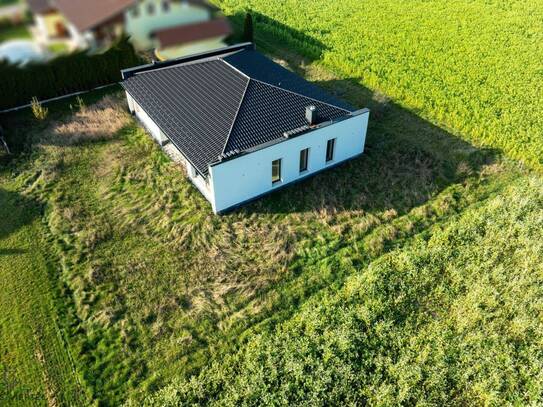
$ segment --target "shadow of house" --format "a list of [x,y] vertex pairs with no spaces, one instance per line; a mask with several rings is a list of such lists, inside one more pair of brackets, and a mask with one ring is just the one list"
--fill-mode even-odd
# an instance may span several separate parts
[[[478,171],[481,166],[493,162],[498,154],[497,150],[476,148],[448,131],[435,125],[362,85],[362,78],[338,79],[328,73],[325,78],[314,83],[357,108],[367,107],[371,111],[365,151],[360,157],[254,202],[240,210],[250,213],[283,213],[324,209],[378,211],[393,209],[400,214],[422,204],[453,183],[459,182]],[[310,63],[319,60],[328,47],[298,30],[293,29],[260,13],[251,12],[254,20],[255,41],[259,49],[282,60],[292,71],[307,77]],[[244,14],[240,13],[231,16],[234,27],[241,27]],[[302,56],[294,52],[304,52]]]

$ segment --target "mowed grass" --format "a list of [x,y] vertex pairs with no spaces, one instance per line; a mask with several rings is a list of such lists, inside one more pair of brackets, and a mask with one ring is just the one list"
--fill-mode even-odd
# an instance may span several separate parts
[[30,39],[31,37],[30,33],[27,28],[24,24],[19,24],[21,25],[16,25],[0,28],[0,43],[10,40],[23,39]]
[[318,59],[345,78],[351,78],[368,88],[385,94],[406,108],[478,146],[499,148],[508,155],[540,169],[543,165],[543,72],[540,62],[543,58],[543,3],[538,1],[511,0],[483,1],[461,0],[457,1],[393,0],[365,1],[353,0],[331,1],[297,0],[216,0],[216,4],[239,21],[246,10],[251,10],[255,18],[256,42],[271,41],[311,58]]
[[0,290],[2,294],[0,300],[0,404],[15,406],[42,405],[84,405],[88,400],[79,382],[71,357],[66,347],[64,332],[59,328],[52,287],[49,276],[49,262],[45,248],[49,244],[46,240],[39,207],[36,203],[19,193],[19,185],[11,179],[0,173]]

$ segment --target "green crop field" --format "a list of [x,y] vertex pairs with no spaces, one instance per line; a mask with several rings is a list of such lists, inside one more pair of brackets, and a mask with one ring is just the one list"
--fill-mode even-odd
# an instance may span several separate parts
[[287,44],[298,52],[319,59],[343,77],[354,79],[370,89],[382,92],[401,105],[476,145],[502,149],[508,155],[541,169],[543,165],[543,47],[543,3],[535,0],[452,1],[444,0],[352,0],[330,1],[300,0],[216,0],[227,14],[240,16],[245,10],[251,10],[256,18],[257,39]]
[[[245,7],[254,10],[257,45],[281,63],[355,105],[372,109],[366,153],[357,159],[221,217],[214,216],[208,203],[128,114],[116,87],[50,105],[47,120],[37,121],[28,110],[0,116],[13,156],[0,155],[0,405],[272,405],[415,404],[448,405],[537,405],[543,401],[543,177],[539,169],[537,105],[536,62],[530,60],[524,70],[511,70],[507,87],[478,80],[479,75],[494,78],[522,61],[526,52],[541,52],[534,42],[518,40],[528,32],[533,40],[542,34],[536,23],[537,7],[497,1],[449,2],[380,2],[362,18],[364,2],[318,2],[319,7],[305,13],[310,1],[230,1],[219,2],[238,25]],[[505,22],[491,20],[485,10],[502,13],[520,24],[507,31],[499,30]],[[511,54],[507,60],[478,59],[478,46],[489,54],[506,47]],[[497,106],[512,113],[492,119],[489,112]],[[515,127],[517,137],[506,138],[501,125]],[[468,101],[469,110],[459,109],[461,99]],[[450,26],[459,28],[444,41]],[[481,34],[465,39],[476,27]],[[357,54],[351,50],[364,46],[367,51]],[[462,54],[467,66],[454,60]]]

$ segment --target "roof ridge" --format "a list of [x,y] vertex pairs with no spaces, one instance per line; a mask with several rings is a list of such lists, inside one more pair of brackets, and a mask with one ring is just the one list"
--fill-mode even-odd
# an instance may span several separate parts
[[302,97],[308,99],[327,105],[344,111],[348,113],[351,113],[351,111],[343,107],[320,100],[313,97],[308,96],[282,87],[271,84],[271,83],[260,80],[258,79],[252,78],[250,79],[255,81],[274,88]]
[[237,121],[241,107],[245,99],[245,97],[248,88],[252,79],[246,75],[244,76],[246,76],[248,80],[246,85],[235,115],[228,133],[226,139],[225,143],[221,152],[221,155],[225,153],[226,152],[226,148],[228,144],[235,125]]

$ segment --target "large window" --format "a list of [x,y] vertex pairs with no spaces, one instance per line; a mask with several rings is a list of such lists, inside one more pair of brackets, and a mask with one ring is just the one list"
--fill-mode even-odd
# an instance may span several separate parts
[[329,162],[333,160],[334,159],[334,155],[335,143],[336,139],[331,139],[327,141],[326,158],[326,162]]
[[280,182],[281,182],[281,159],[277,159],[272,162],[272,183],[274,184]]
[[308,169],[308,164],[309,148],[307,148],[300,151],[300,156],[299,169],[300,174]]

